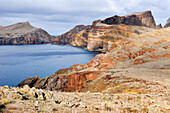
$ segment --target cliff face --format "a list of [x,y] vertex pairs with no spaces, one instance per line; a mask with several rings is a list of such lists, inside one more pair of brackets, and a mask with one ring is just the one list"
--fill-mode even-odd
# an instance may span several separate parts
[[[117,47],[118,45],[117,43],[123,39],[124,40],[126,40],[126,38],[133,37],[140,34],[144,32],[147,32],[155,29],[152,27],[156,27],[154,19],[150,11],[146,11],[146,12],[139,13],[135,13],[125,16],[116,16],[109,18],[106,19],[102,21],[100,20],[95,21],[89,26],[85,26],[81,25],[77,26],[66,33],[58,37],[57,38],[58,42],[62,44],[70,44],[70,45],[82,47],[89,50],[90,51],[97,51],[106,52],[112,47]],[[145,26],[146,27],[141,27],[141,26]]]
[[169,27],[170,27],[170,18],[169,18],[166,23],[164,27],[164,28]]
[[118,16],[116,15],[112,17],[106,19],[100,22],[110,25],[114,24],[118,24],[133,25],[141,26],[150,27],[154,27],[156,26],[155,21],[152,15],[151,11],[144,11],[146,12],[135,13],[129,14],[131,15],[122,16]]
[[51,42],[54,38],[45,31],[39,28],[36,28],[32,26],[27,22],[21,22],[23,23],[12,24],[14,25],[0,27],[0,45],[4,45],[19,44],[40,44],[47,43]]

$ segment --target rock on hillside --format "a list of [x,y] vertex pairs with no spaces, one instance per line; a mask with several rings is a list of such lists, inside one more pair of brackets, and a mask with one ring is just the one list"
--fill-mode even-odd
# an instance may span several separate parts
[[170,18],[169,18],[166,23],[164,27],[164,28],[169,27],[170,27]]
[[49,43],[54,39],[52,38],[55,38],[50,35],[45,31],[39,28],[34,28],[36,27],[31,26],[29,22],[20,22],[22,23],[18,23],[8,26],[1,26],[0,29],[0,45],[4,45],[19,44],[38,44]]
[[[56,38],[61,44],[69,44],[75,46],[82,47],[89,50],[90,51],[97,51],[106,52],[112,47],[117,47],[118,45],[117,43],[123,39],[124,41],[127,38],[136,36],[150,31],[155,30],[155,22],[152,15],[150,11],[145,11],[147,12],[139,13],[134,13],[130,15],[120,17],[118,16],[111,17],[104,20],[103,21],[99,20],[93,22],[92,25],[86,26],[82,26],[84,25],[77,26],[66,33]],[[123,24],[127,24],[128,25],[123,25]]]
[[123,16],[118,16],[116,15],[112,17],[106,19],[100,22],[110,25],[115,24],[119,24],[132,25],[143,26],[150,27],[154,27],[156,26],[155,21],[152,15],[151,11],[144,11],[146,12],[141,12],[133,13],[129,15]]

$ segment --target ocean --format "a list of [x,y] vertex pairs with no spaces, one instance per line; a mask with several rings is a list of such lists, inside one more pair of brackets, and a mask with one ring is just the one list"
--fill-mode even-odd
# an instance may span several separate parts
[[29,77],[36,75],[40,78],[46,77],[51,75],[57,71],[58,70],[63,68],[67,68],[74,64],[82,64],[86,63],[92,59],[97,53],[98,52],[92,52],[85,50],[81,48],[75,47],[68,45],[62,45],[42,44],[39,44],[35,45],[1,45],[0,48],[0,86],[2,86],[6,85],[14,87],[23,80]]

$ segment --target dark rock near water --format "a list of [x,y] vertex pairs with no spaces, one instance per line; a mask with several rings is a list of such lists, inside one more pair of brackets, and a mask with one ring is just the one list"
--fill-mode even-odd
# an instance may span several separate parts
[[17,23],[9,26],[1,26],[0,29],[0,45],[5,45],[22,44],[39,44],[50,43],[55,38],[50,35],[45,31],[40,28],[38,28],[31,26],[29,22],[19,22],[21,23]]
[[17,85],[17,87],[23,87],[25,85],[29,85],[29,87],[33,87],[35,83],[39,80],[38,76],[35,76],[27,78]]

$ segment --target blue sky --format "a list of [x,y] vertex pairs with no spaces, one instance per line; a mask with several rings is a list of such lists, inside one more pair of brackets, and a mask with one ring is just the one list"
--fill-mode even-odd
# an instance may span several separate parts
[[163,26],[166,22],[166,21],[170,16],[170,0],[0,0],[0,26],[5,26],[19,22],[29,21],[33,26],[37,27],[42,28],[48,32],[53,35],[59,35],[67,31],[72,28],[76,25],[80,24],[89,25],[95,20],[102,19],[104,19],[111,16],[118,15],[122,16],[125,15],[135,12],[140,12],[148,10],[151,10],[156,22],[156,24],[162,23]]

